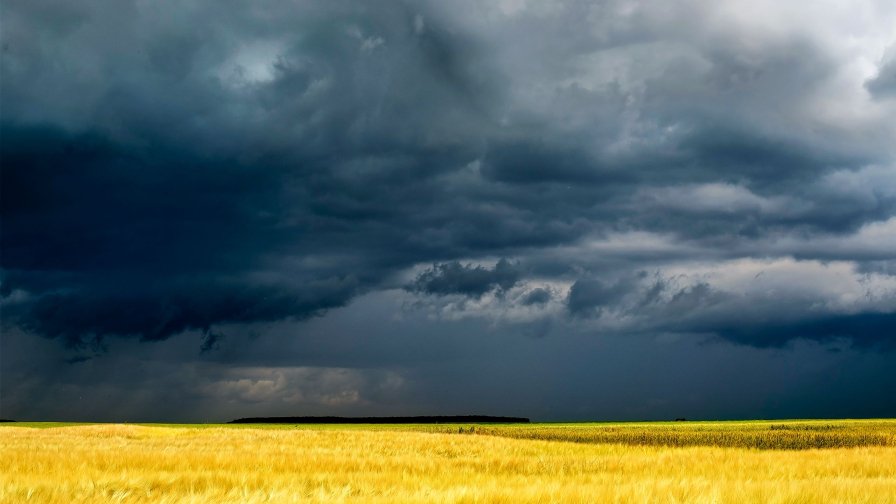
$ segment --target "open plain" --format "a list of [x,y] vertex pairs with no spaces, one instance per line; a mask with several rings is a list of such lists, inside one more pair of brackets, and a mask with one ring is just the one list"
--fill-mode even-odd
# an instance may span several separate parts
[[846,421],[700,422],[494,425],[253,425],[7,424],[0,428],[0,502],[68,503],[73,502],[171,503],[354,502],[569,502],[809,503],[818,502],[865,503],[896,503],[896,420],[858,420]]

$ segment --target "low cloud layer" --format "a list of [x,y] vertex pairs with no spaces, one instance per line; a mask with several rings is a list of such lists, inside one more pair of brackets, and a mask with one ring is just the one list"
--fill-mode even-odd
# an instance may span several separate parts
[[519,281],[521,274],[517,267],[505,259],[500,259],[492,269],[478,265],[466,265],[456,262],[437,264],[419,274],[411,287],[413,291],[430,294],[439,295],[459,294],[471,297],[480,297],[487,292],[495,290],[501,292],[508,290]]
[[[784,348],[802,342],[840,345],[890,356],[896,331],[896,65],[893,2],[870,0],[814,6],[761,2],[683,0],[659,5],[611,0],[590,2],[462,1],[450,7],[427,1],[364,2],[156,3],[94,0],[75,3],[10,1],[3,11],[0,106],[0,289],[3,333],[54,341],[75,359],[119,346],[110,342],[191,340],[197,355],[216,355],[232,340],[254,346],[277,324],[292,324],[300,341],[310,324],[365,297],[407,296],[382,315],[384,321],[423,313],[433,326],[473,319],[493,328],[551,341],[570,331],[601,337],[680,337],[729,343],[742,350]],[[381,369],[389,359],[380,352],[360,367]]]

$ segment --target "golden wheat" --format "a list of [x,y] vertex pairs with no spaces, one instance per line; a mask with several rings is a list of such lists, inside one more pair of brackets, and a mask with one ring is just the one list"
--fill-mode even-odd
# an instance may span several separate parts
[[455,427],[442,426],[416,427],[421,430],[482,434],[524,439],[533,439],[587,443],[620,443],[632,445],[661,446],[706,446],[773,449],[841,448],[867,446],[896,446],[896,420],[836,420],[792,421],[704,422],[570,424],[525,424],[515,425]]
[[[249,503],[274,502],[609,502],[783,503],[836,502],[896,503],[896,446],[878,446],[793,450],[767,450],[703,446],[673,447],[518,439],[484,434],[481,429],[526,430],[518,427],[418,427],[423,430],[453,429],[455,433],[363,428],[303,428],[159,427],[124,425],[95,425],[46,428],[0,427],[0,502]],[[533,432],[565,426],[532,426]],[[460,429],[480,435],[458,435]],[[664,427],[644,425],[642,431]]]

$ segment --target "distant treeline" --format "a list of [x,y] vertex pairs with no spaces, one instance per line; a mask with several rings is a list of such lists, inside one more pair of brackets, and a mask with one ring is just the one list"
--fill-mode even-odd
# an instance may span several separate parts
[[529,418],[479,415],[461,415],[459,416],[423,416],[379,417],[342,417],[330,416],[308,417],[264,417],[242,418],[228,422],[234,424],[245,423],[277,423],[300,424],[412,424],[465,423],[530,423]]

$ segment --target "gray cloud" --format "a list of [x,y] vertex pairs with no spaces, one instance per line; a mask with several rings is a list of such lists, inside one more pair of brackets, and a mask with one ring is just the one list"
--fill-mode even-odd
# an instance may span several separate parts
[[876,76],[865,83],[867,89],[875,98],[884,99],[891,98],[896,96],[896,45],[889,47],[885,57],[881,62]]
[[632,289],[631,283],[624,280],[611,284],[595,279],[577,280],[570,288],[567,300],[567,306],[571,314],[586,314],[594,310],[599,310],[603,307],[616,305],[622,297]]
[[521,272],[518,266],[505,259],[500,259],[492,269],[482,266],[466,265],[456,262],[437,264],[419,274],[411,287],[414,291],[429,294],[441,295],[458,294],[474,297],[479,297],[492,290],[505,291],[513,287],[521,279]]
[[524,305],[542,305],[550,301],[553,297],[552,293],[548,290],[544,288],[536,288],[525,294],[521,303]]

